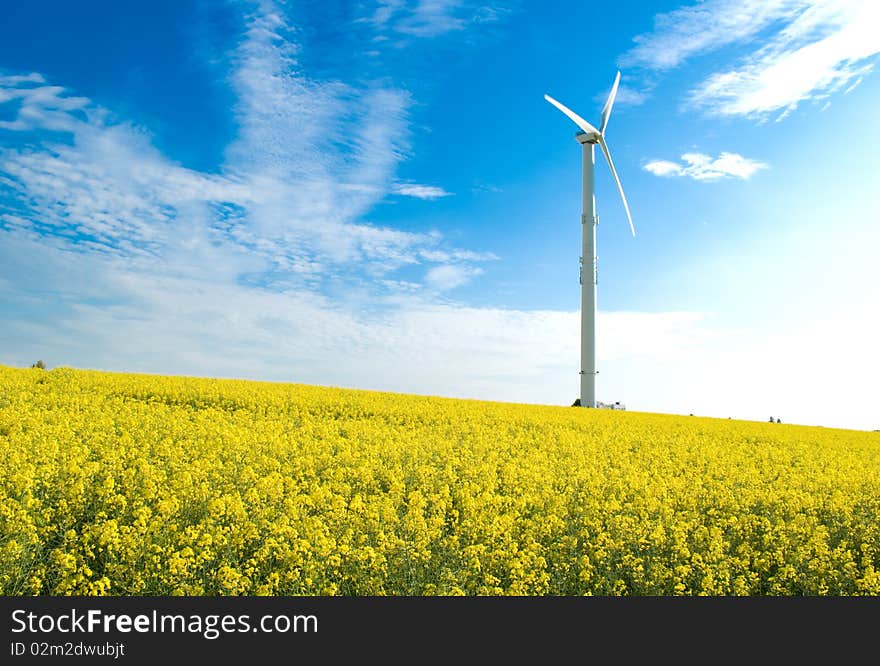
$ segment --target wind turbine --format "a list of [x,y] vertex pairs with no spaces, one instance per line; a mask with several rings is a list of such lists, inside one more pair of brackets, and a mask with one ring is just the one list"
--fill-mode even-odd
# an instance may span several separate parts
[[595,204],[594,185],[595,145],[598,143],[608,163],[620,194],[633,236],[635,232],[628,204],[604,137],[620,80],[620,72],[618,71],[608,98],[602,110],[600,128],[596,128],[558,101],[545,94],[544,98],[572,120],[582,130],[574,136],[582,146],[583,181],[582,194],[582,250],[580,275],[581,293],[581,346],[580,403],[581,407],[596,407],[595,383],[597,371],[596,366],[596,344],[595,340],[597,269],[596,240],[596,228],[598,221]]

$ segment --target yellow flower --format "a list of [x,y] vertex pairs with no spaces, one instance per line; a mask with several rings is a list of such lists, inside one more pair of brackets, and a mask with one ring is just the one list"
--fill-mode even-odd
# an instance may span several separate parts
[[639,413],[455,400],[299,385],[93,372],[60,368],[49,372],[0,368],[0,594],[113,595],[351,595],[394,594],[437,595],[646,595],[880,595],[880,434],[874,433]]

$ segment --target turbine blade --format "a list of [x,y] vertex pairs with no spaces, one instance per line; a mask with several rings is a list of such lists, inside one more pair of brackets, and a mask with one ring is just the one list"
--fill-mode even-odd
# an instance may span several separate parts
[[609,165],[612,174],[619,190],[633,236],[635,236],[635,232],[628,204],[619,178],[615,168],[608,148],[603,136],[600,134],[598,138],[599,143]]
[[613,85],[606,102],[603,108],[601,116],[600,133],[604,134],[606,127],[607,127],[611,112],[617,92],[621,74],[618,70]]
[[562,104],[545,93],[544,98],[567,116],[579,127],[585,132],[599,134],[598,130],[578,115]]

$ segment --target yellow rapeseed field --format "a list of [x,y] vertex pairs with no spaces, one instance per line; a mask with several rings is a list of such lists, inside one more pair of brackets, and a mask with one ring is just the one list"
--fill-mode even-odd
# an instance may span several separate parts
[[297,385],[107,373],[62,368],[49,371],[0,367],[0,592],[4,595],[374,595],[582,595],[823,595],[880,594],[880,434],[729,420],[443,399]]

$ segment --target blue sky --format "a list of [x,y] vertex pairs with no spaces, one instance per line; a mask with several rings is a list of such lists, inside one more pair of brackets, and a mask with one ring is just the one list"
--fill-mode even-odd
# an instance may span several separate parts
[[0,363],[19,366],[34,362],[123,371],[248,378],[546,404],[569,404],[578,395],[580,152],[571,123],[542,99],[547,92],[595,123],[618,68],[623,82],[606,135],[632,209],[638,236],[632,238],[611,177],[601,161],[597,166],[599,282],[598,399],[625,402],[629,409],[869,429],[880,428],[876,404],[880,223],[876,194],[880,179],[880,78],[877,73],[880,9],[872,0],[708,0],[704,2],[472,3],[465,0],[350,2],[156,2],[140,4],[85,1],[7,3],[0,34]]

